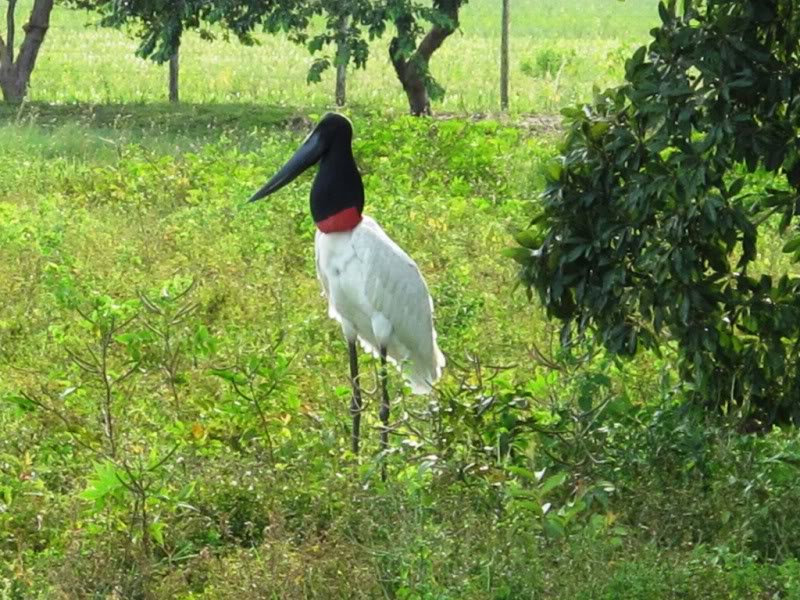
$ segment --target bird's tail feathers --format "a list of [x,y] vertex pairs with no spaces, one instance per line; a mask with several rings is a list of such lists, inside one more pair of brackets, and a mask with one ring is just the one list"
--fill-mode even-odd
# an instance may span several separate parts
[[432,391],[432,387],[440,378],[446,362],[444,356],[435,343],[433,360],[424,365],[417,362],[412,362],[404,372],[411,387],[412,393],[420,395],[428,394]]
[[[410,360],[397,360],[391,351],[387,357],[388,362],[398,367],[407,383],[410,387],[413,394],[420,395],[426,395],[432,391],[432,387],[440,378],[446,363],[445,357],[439,349],[434,338],[433,351],[433,358],[425,360],[414,360],[413,356]],[[372,354],[375,358],[379,358],[380,354],[376,346],[370,341],[359,336],[359,341],[364,351]]]

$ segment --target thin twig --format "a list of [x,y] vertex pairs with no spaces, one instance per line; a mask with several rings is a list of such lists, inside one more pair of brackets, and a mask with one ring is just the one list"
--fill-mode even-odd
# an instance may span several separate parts
[[37,406],[44,411],[53,415],[61,421],[66,428],[67,433],[75,443],[94,454],[98,455],[105,456],[103,452],[80,439],[73,431],[73,424],[66,416],[57,409],[40,400],[40,399],[25,392],[19,394],[28,401]]

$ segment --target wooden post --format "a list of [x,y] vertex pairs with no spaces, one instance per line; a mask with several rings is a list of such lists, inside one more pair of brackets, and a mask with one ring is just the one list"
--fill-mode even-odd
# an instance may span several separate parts
[[[346,65],[344,61],[339,61],[343,58],[344,46],[340,40],[337,46],[337,59],[336,77],[335,100],[337,106],[341,107],[346,104]],[[347,16],[342,16],[340,22],[339,27],[340,33],[345,33],[348,25],[348,21]]]
[[510,22],[510,0],[503,0],[502,5],[501,51],[501,65],[500,82],[501,88],[500,92],[501,102],[501,110],[507,111],[509,107],[509,44]]
[[176,48],[175,53],[170,57],[169,64],[169,99],[170,103],[179,103],[179,49]]

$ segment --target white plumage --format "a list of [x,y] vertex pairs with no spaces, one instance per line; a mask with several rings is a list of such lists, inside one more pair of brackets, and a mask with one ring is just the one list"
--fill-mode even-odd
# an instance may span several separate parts
[[353,230],[333,233],[317,232],[315,243],[317,272],[329,304],[329,315],[341,323],[344,335],[349,342],[359,340],[364,349],[378,356],[380,347],[386,348],[387,358],[399,366],[414,393],[421,394],[428,393],[441,374],[445,360],[437,345],[432,319],[432,301],[425,282],[416,264],[381,228],[373,219],[366,216]]

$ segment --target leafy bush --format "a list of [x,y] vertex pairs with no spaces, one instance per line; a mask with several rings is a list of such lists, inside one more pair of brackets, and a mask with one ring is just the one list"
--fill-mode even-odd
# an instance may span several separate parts
[[[674,0],[658,5],[662,21],[649,46],[640,48],[626,63],[626,85],[598,94],[592,104],[564,110],[568,131],[560,156],[548,168],[548,184],[533,228],[517,236],[520,246],[510,254],[521,264],[520,279],[537,292],[550,315],[564,322],[562,341],[569,345],[578,336],[593,338],[617,355],[634,355],[641,346],[656,350],[666,342],[676,345],[686,391],[701,404],[757,428],[800,419],[800,279],[789,273],[759,272],[757,257],[759,234],[779,217],[781,233],[795,226],[800,180],[800,152],[794,127],[800,118],[798,50],[800,39],[800,9],[790,0],[769,1],[753,0],[686,2],[682,16]],[[759,169],[776,175],[766,186],[745,176]],[[783,251],[798,255],[800,236],[791,237]]]

